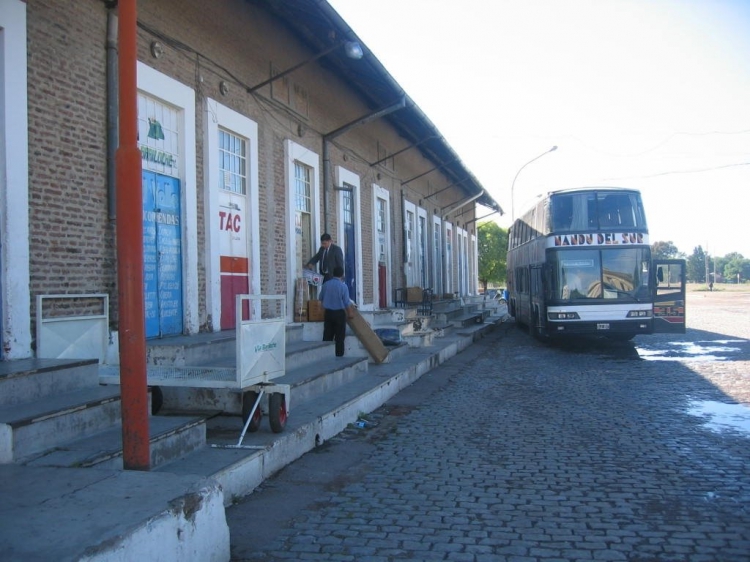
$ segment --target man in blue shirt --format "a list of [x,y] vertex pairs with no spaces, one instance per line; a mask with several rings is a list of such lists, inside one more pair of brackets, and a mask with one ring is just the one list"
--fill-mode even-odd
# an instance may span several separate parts
[[347,317],[353,319],[353,311],[348,288],[343,280],[344,272],[343,267],[337,266],[333,268],[333,278],[324,283],[319,294],[319,298],[324,309],[324,328],[323,341],[335,341],[335,354],[338,358],[344,355],[344,343]]

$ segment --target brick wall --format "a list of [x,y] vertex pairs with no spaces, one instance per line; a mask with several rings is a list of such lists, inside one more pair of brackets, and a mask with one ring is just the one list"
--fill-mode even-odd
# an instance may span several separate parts
[[[322,156],[322,135],[372,112],[347,90],[347,85],[314,62],[289,76],[308,93],[308,115],[298,114],[271,98],[268,87],[249,95],[245,89],[266,79],[271,65],[283,70],[310,56],[308,51],[278,23],[253,4],[240,0],[212,1],[210,11],[201,0],[138,0],[138,59],[196,91],[198,269],[200,325],[205,330],[212,325],[206,311],[205,243],[203,141],[205,98],[212,98],[259,123],[259,191],[261,263],[261,291],[267,295],[287,292],[285,139],[290,139]],[[106,46],[107,10],[102,0],[28,0],[29,86],[29,127],[31,294],[52,293],[109,292],[114,325],[117,309],[114,223],[108,220],[106,142]],[[373,183],[391,192],[392,286],[403,286],[402,189],[406,199],[427,209],[430,228],[432,214],[466,196],[450,189],[428,200],[427,196],[452,183],[437,170],[401,188],[401,181],[435,167],[414,148],[396,157],[393,168],[368,164],[379,159],[378,145],[394,153],[409,144],[381,119],[347,132],[330,144],[331,171],[339,165],[360,176],[361,223],[364,303],[378,302],[373,290]],[[337,233],[334,196],[329,194],[329,229]],[[153,40],[162,43],[164,53],[157,59],[150,53]],[[225,95],[220,92],[221,81],[229,86]]]
[[83,0],[72,2],[29,0],[27,4],[28,63],[29,171],[29,220],[31,319],[35,315],[34,302],[36,294],[110,292],[115,288],[115,251],[113,243],[113,226],[108,219],[106,180],[106,11],[100,0]]

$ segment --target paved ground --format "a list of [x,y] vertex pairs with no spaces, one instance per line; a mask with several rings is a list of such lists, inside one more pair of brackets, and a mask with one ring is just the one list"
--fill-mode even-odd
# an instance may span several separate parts
[[228,512],[234,561],[312,560],[369,561],[407,560],[524,561],[734,562],[750,561],[750,422],[750,415],[750,294],[691,292],[688,302],[688,335],[643,337],[630,344],[582,341],[561,345],[542,345],[509,323],[426,376],[371,415],[368,427],[353,428],[294,463]]

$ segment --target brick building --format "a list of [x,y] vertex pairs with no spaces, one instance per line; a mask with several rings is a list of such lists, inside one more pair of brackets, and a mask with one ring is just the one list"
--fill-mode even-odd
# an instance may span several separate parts
[[[413,286],[432,289],[436,295],[477,293],[476,204],[501,211],[429,120],[360,41],[364,56],[357,60],[347,55],[358,36],[323,0],[138,0],[138,144],[142,155],[146,334],[150,338],[232,329],[235,294],[287,295],[290,316],[296,282],[323,232],[329,232],[346,253],[346,275],[352,299],[365,311],[392,307],[396,289]],[[117,3],[98,0],[4,0],[0,5],[0,202],[0,273],[2,360],[32,357],[39,351],[36,333],[39,318],[103,312],[109,319],[109,344],[103,355],[116,362],[118,318],[114,155],[117,147]]]

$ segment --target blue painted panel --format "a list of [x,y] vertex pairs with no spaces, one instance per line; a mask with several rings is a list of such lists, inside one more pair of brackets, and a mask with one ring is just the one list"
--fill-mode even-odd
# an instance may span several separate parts
[[344,249],[345,275],[345,283],[349,290],[350,299],[356,302],[356,269],[355,236],[353,223],[344,225],[344,234],[345,238]]
[[142,172],[143,199],[144,285],[145,319],[146,338],[181,334],[183,329],[182,271],[181,248],[180,183],[178,179],[146,171]]
[[144,256],[144,291],[145,313],[145,334],[147,338],[159,337],[158,290],[156,228],[156,173],[143,170],[142,175],[143,199],[143,234]]
[[158,252],[158,291],[160,326],[160,335],[174,335],[181,334],[183,330],[182,264],[181,249],[180,183],[178,179],[166,176],[157,175],[156,241]]
[[[2,320],[4,317],[2,314],[2,302],[4,300],[0,297],[0,332],[2,329]],[[3,244],[0,240],[0,271],[2,271],[2,248]],[[0,360],[3,360],[4,354],[3,350],[4,346],[0,340]],[[2,295],[2,284],[0,278],[0,295]]]

